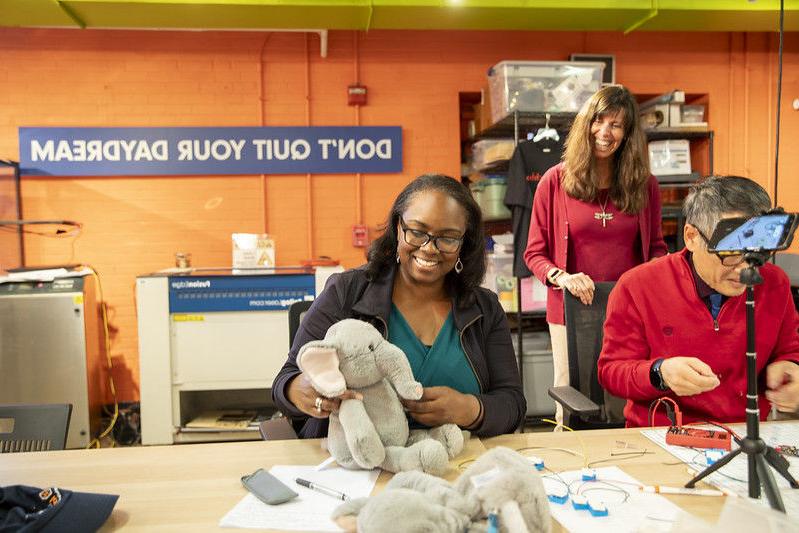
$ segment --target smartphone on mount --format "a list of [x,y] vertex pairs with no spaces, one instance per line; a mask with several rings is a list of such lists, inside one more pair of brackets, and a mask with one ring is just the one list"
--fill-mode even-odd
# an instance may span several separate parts
[[708,245],[708,251],[722,256],[753,252],[767,252],[783,250],[790,246],[799,218],[796,213],[787,213],[779,211],[772,211],[761,215],[749,218],[730,218],[720,220],[715,229]]

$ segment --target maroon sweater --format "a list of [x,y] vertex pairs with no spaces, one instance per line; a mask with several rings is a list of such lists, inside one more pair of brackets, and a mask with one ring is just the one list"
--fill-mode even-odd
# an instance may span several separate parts
[[[664,395],[674,398],[682,410],[684,423],[702,420],[736,422],[745,420],[746,388],[746,345],[745,294],[726,299],[715,321],[698,294],[690,265],[684,251],[635,267],[621,277],[609,298],[602,351],[598,363],[598,378],[603,387],[616,396],[629,399],[624,411],[628,427],[648,426],[648,407],[653,400]],[[799,336],[797,332],[797,314],[791,297],[789,280],[784,272],[774,265],[766,264],[759,270],[765,282],[755,287],[755,317],[759,403],[761,419],[765,419],[769,406],[763,395],[765,388],[765,367],[772,362],[783,360],[799,361]],[[655,359],[676,356],[697,357],[709,365],[719,377],[720,385],[714,390],[691,396],[678,396],[671,392],[660,391],[650,384],[649,371]],[[655,419],[655,425],[669,425],[661,408]]]
[[[536,277],[548,286],[547,301],[547,322],[564,325],[563,292],[547,284],[546,273],[555,267],[568,271],[570,265],[568,239],[581,239],[570,226],[571,214],[568,208],[571,202],[577,202],[568,196],[561,185],[563,162],[549,169],[542,178],[535,192],[527,249],[524,254],[525,262]],[[648,187],[648,200],[641,212],[636,215],[640,237],[640,257],[644,261],[667,254],[667,249],[661,233],[661,207],[658,183],[655,177],[651,175]],[[607,254],[601,257],[579,259],[582,265],[591,264],[592,260],[607,261]],[[612,220],[606,228],[610,239],[613,232]],[[585,274],[591,276],[592,272],[583,270]]]

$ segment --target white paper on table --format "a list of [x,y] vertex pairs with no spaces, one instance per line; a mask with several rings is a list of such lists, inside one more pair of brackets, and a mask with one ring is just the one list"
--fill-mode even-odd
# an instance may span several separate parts
[[300,495],[289,502],[273,506],[265,504],[249,493],[230,511],[219,522],[220,527],[293,530],[300,531],[342,531],[330,518],[332,513],[343,501],[299,485],[295,482],[295,478],[302,478],[342,492],[351,498],[367,497],[371,494],[380,471],[347,470],[339,467],[318,471],[315,466],[275,465],[268,471]]
[[[658,494],[641,492],[637,487],[644,485],[615,466],[595,469],[598,481],[618,482],[612,487],[605,486],[608,490],[593,490],[584,494],[586,497],[601,501],[608,507],[608,517],[594,517],[586,510],[575,510],[570,499],[563,504],[549,502],[550,514],[565,528],[572,532],[611,533],[646,531],[670,531],[678,517],[682,512],[679,507]],[[559,472],[558,476],[569,485],[573,493],[579,489],[581,493],[588,487],[599,489],[604,486],[600,483],[583,484],[581,470]],[[545,488],[564,487],[553,474],[542,476]],[[619,488],[630,494],[624,502],[625,496]]]
[[[734,493],[741,497],[748,497],[748,457],[742,452],[720,470],[709,475],[702,480],[724,491]],[[641,429],[642,434],[682,461],[694,472],[699,473],[707,467],[704,450],[671,445],[665,442],[666,428]],[[799,444],[799,422],[781,422],[772,424],[764,424],[759,427],[759,436],[768,446],[791,445]],[[772,473],[782,497],[786,512],[792,518],[799,518],[799,490],[791,489],[789,484],[779,473],[772,469]],[[799,457],[785,456],[789,463],[789,471],[794,478],[799,477]],[[730,424],[730,428],[743,436],[746,432],[746,426],[742,424]],[[762,505],[769,506],[768,500],[761,489],[761,498],[752,501],[758,502]],[[737,444],[733,441],[731,445],[732,450],[738,449]],[[718,429],[713,426],[697,426],[709,429]]]

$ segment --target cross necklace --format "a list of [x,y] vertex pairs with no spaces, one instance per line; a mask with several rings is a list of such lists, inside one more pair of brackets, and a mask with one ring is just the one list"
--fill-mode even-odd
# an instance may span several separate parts
[[611,213],[606,212],[606,207],[608,203],[609,199],[609,193],[605,196],[604,201],[599,204],[601,212],[594,212],[594,218],[602,221],[603,228],[607,227],[607,222],[613,219],[614,215]]

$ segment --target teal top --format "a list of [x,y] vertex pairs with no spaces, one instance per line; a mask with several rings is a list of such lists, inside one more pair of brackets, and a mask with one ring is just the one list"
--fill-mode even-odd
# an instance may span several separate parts
[[415,334],[397,307],[393,303],[388,323],[388,340],[403,350],[410,364],[414,376],[424,387],[439,386],[447,386],[465,394],[480,395],[480,390],[478,380],[462,348],[458,331],[454,324],[451,310],[432,346],[425,346]]

